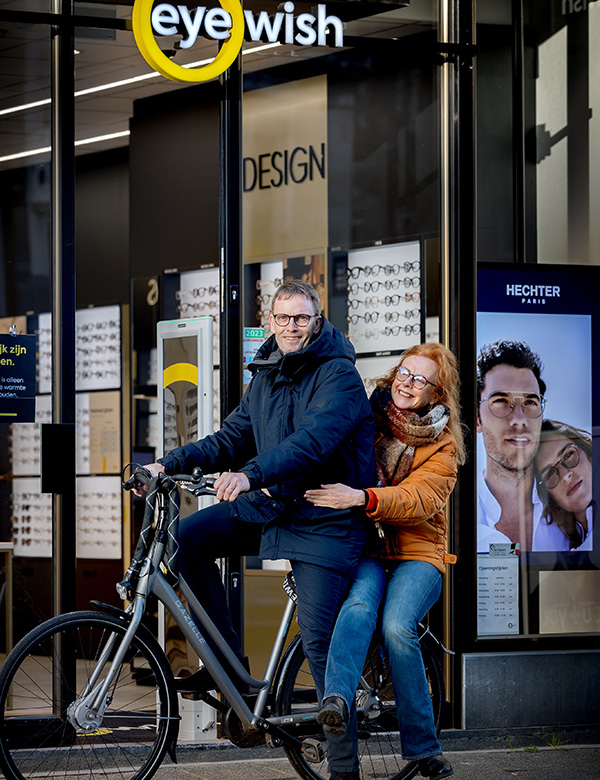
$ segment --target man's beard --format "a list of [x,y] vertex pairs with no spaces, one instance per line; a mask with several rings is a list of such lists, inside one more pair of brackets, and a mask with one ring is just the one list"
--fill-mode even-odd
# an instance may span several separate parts
[[531,453],[527,453],[523,451],[519,452],[515,452],[513,457],[507,458],[505,454],[501,452],[495,447],[493,441],[490,449],[487,448],[484,436],[484,446],[488,457],[499,467],[505,471],[512,474],[524,474],[529,471],[533,464],[538,446],[535,447],[535,451]]

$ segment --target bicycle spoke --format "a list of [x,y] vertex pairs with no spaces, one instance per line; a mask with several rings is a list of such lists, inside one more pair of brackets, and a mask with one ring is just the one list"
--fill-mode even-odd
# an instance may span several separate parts
[[[136,636],[108,689],[104,715],[97,728],[90,730],[73,726],[65,716],[71,703],[88,688],[88,682],[113,635],[117,637],[93,689],[101,685],[128,626],[118,619],[92,613],[75,613],[53,619],[26,637],[9,657],[0,673],[0,766],[9,780],[28,780],[32,777],[56,778],[71,775],[90,779],[99,775],[124,780],[146,780],[156,771],[165,752],[169,737],[178,727],[175,692],[170,688],[171,673],[163,653],[151,636],[147,642]],[[79,693],[70,693],[66,702],[54,701],[58,692],[73,689]],[[62,666],[63,657],[56,649],[62,647],[67,665]]]

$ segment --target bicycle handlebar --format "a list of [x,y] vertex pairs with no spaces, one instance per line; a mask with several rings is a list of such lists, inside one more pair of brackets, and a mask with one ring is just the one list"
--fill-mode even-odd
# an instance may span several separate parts
[[[190,475],[183,474],[169,475],[158,475],[158,487],[170,485],[174,482],[178,484],[186,490],[196,496],[213,496],[217,494],[214,488],[215,477],[205,477],[201,469],[197,466]],[[122,483],[123,489],[127,491],[149,487],[155,476],[147,469],[142,466],[136,466],[135,470],[130,478]]]
[[153,478],[153,476],[148,470],[141,466],[136,466],[136,467],[131,477],[127,480],[122,482],[122,489],[128,491],[135,489],[139,489],[145,486],[148,487]]

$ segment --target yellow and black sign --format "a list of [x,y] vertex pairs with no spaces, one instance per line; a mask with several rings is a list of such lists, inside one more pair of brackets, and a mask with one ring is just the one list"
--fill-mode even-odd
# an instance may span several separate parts
[[[240,0],[219,0],[220,6],[209,8],[197,5],[191,10],[186,3],[160,2],[154,6],[154,0],[135,0],[132,16],[132,27],[137,45],[143,57],[153,69],[168,79],[184,83],[207,81],[220,75],[232,65],[241,51],[245,37],[252,41],[265,41],[272,45],[289,44],[304,46],[328,46],[343,47],[343,23],[339,17],[328,14],[325,4],[319,4],[313,9],[316,13],[295,13],[295,4],[289,0],[281,4],[275,14],[271,15],[264,10],[257,13],[243,9]],[[215,59],[186,66],[175,62],[159,47],[156,36],[176,36],[180,38],[176,46],[183,51],[190,50],[200,37],[215,41],[220,45]]]
[[0,335],[0,422],[35,422],[36,358],[36,337],[32,335],[20,336]]

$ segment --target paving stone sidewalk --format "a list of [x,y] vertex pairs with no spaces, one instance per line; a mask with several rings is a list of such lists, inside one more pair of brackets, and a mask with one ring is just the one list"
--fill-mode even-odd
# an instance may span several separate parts
[[[600,746],[580,745],[566,745],[555,748],[530,746],[526,748],[448,751],[446,754],[454,768],[456,780],[510,780],[517,777],[526,780],[600,780]],[[228,747],[215,750],[188,750],[181,754],[177,766],[165,763],[156,775],[162,780],[299,780],[282,751],[259,748],[248,750]]]

